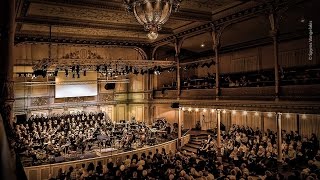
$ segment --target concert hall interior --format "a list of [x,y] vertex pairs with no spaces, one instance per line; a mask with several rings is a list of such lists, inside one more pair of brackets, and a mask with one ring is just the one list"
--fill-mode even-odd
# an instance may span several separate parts
[[178,180],[245,179],[311,180],[320,178],[320,152],[319,147],[320,127],[320,41],[319,0],[1,0],[0,5],[0,134],[1,157],[0,180],[96,180],[107,179]]

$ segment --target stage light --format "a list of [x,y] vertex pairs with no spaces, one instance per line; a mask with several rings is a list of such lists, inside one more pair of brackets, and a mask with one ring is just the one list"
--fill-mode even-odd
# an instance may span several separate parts
[[58,71],[57,68],[54,72],[54,76],[58,76]]
[[182,107],[182,111],[185,111],[185,109],[186,108]]
[[292,116],[288,113],[287,112],[286,117],[287,119],[291,117]]
[[204,108],[203,111],[204,112],[208,111]]
[[232,110],[232,114],[235,115],[236,114],[236,110]]
[[188,108],[188,111],[191,112],[192,110],[192,108]]
[[215,109],[211,109],[211,113],[214,113],[215,111]]
[[249,113],[247,111],[243,111],[243,115],[247,115]]
[[257,116],[260,114],[257,112],[256,111],[254,115]]
[[198,112],[199,110],[199,108],[196,108],[195,111]]
[[303,114],[302,117],[302,119],[307,119],[307,118],[306,114]]
[[272,113],[270,112],[268,112],[267,115],[268,117],[272,117]]
[[226,110],[221,111],[225,114],[226,112]]

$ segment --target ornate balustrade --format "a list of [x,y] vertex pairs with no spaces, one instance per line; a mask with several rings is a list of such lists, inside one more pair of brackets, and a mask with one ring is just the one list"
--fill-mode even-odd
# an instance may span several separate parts
[[[264,87],[248,87],[226,88],[221,88],[221,94],[220,99],[225,100],[274,100],[275,94],[274,92],[276,87],[272,86],[266,86]],[[293,85],[281,86],[280,91],[280,98],[286,100],[316,100],[320,99],[320,84],[315,84],[313,85]],[[180,99],[184,99],[201,100],[205,99],[206,100],[215,99],[215,89],[191,89],[187,90],[182,90],[181,92]],[[155,91],[154,95],[154,99],[177,99],[177,90],[166,90],[162,91],[158,90],[160,91]]]
[[[50,173],[53,177],[56,177],[60,168],[65,171],[68,171],[69,167],[76,167],[81,168],[81,165],[85,163],[86,167],[91,163],[93,163],[96,167],[98,163],[100,160],[103,164],[107,164],[108,159],[112,158],[111,159],[115,162],[118,158],[122,161],[127,157],[125,156],[130,155],[131,158],[133,154],[137,154],[140,157],[141,154],[150,152],[155,153],[156,149],[159,149],[160,152],[163,147],[168,153],[170,149],[174,152],[177,148],[177,139],[171,141],[160,144],[154,146],[142,148],[136,150],[120,153],[115,154],[111,154],[107,156],[87,159],[81,160],[58,163],[46,165],[27,167],[24,168],[27,178],[31,180],[39,180],[48,179]],[[182,137],[182,146],[188,142],[190,138],[189,134]]]

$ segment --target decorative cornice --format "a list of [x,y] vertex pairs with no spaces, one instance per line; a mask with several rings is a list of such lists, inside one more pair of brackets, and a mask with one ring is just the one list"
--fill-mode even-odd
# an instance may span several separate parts
[[[48,1],[42,0],[30,0],[31,3],[42,3],[56,5],[58,4],[66,6],[74,6],[90,8],[96,8],[103,9],[111,11],[120,11],[125,13],[125,8],[122,3],[109,1],[101,1],[81,0],[52,0]],[[200,22],[207,21],[211,21],[211,13],[206,13],[198,11],[190,11],[182,9],[177,13],[173,13],[170,17],[170,18],[179,20],[198,21],[202,21]]]
[[169,99],[163,100],[159,99],[153,101],[153,104],[170,104],[173,102],[179,102],[181,106],[186,106],[202,108],[211,108],[235,110],[246,110],[250,111],[271,112],[294,113],[303,113],[318,114],[320,110],[320,106],[316,103],[304,102],[300,101],[297,105],[296,101],[292,102],[288,101],[284,102],[267,101],[263,102],[241,100],[233,101],[227,101],[219,100],[221,101],[197,100],[183,100]]
[[[142,26],[140,25],[124,24],[114,23],[110,23],[94,22],[86,20],[79,20],[75,21],[74,19],[66,18],[60,18],[46,17],[40,16],[42,17],[34,16],[30,16],[26,17],[20,17],[16,19],[16,22],[20,24],[34,24],[59,26],[77,27],[94,28],[100,29],[119,30],[124,31],[141,32],[145,32]],[[163,27],[161,31],[161,34],[173,34],[173,30],[172,29]]]
[[97,45],[105,45],[126,46],[136,46],[141,47],[150,46],[149,42],[144,42],[132,40],[128,40],[108,39],[95,39],[83,38],[79,38],[61,37],[63,36],[57,37],[53,37],[45,36],[33,35],[27,34],[17,33],[15,37],[15,44],[17,44],[25,42],[40,42],[47,43],[49,42],[63,44],[76,44]]

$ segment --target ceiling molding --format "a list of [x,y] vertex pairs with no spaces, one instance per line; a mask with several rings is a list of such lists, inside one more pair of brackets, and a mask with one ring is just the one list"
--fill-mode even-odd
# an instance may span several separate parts
[[[79,0],[28,0],[32,3],[38,3],[52,5],[61,5],[68,6],[77,7],[84,8],[82,7],[91,8],[96,8],[114,11],[126,13],[124,5],[121,3],[109,1]],[[211,18],[212,14],[199,11],[190,11],[182,9],[181,9],[176,13],[171,13],[173,14],[169,17],[177,20],[198,21],[202,21],[200,22],[207,21],[211,21]]]
[[105,45],[126,46],[131,46],[146,47],[150,46],[150,43],[146,42],[131,40],[127,40],[107,39],[97,39],[81,38],[59,37],[53,37],[45,36],[33,35],[27,34],[17,33],[15,37],[15,44],[26,43],[31,43],[29,42],[38,43],[50,43],[48,42],[63,44],[76,44],[97,45]]
[[[143,26],[139,25],[125,24],[109,23],[95,22],[93,23],[92,21],[80,20],[74,21],[74,19],[64,18],[41,17],[35,16],[29,16],[27,17],[22,17],[16,18],[16,22],[19,23],[24,24],[45,25],[61,26],[80,27],[92,28],[105,29],[120,30],[124,31],[139,32],[145,32],[143,28]],[[173,29],[163,27],[161,31],[161,34],[173,34]]]
[[270,112],[293,113],[299,113],[306,114],[304,113],[313,114],[318,114],[320,107],[316,102],[301,101],[300,100],[298,106],[296,101],[274,102],[276,101],[260,101],[260,102],[249,100],[239,100],[235,101],[229,100],[221,100],[217,101],[207,100],[183,100],[181,99],[177,101],[176,99],[154,99],[152,104],[170,104],[173,102],[179,102],[181,106],[186,106],[202,108],[224,109],[231,110],[244,110],[251,111]]

